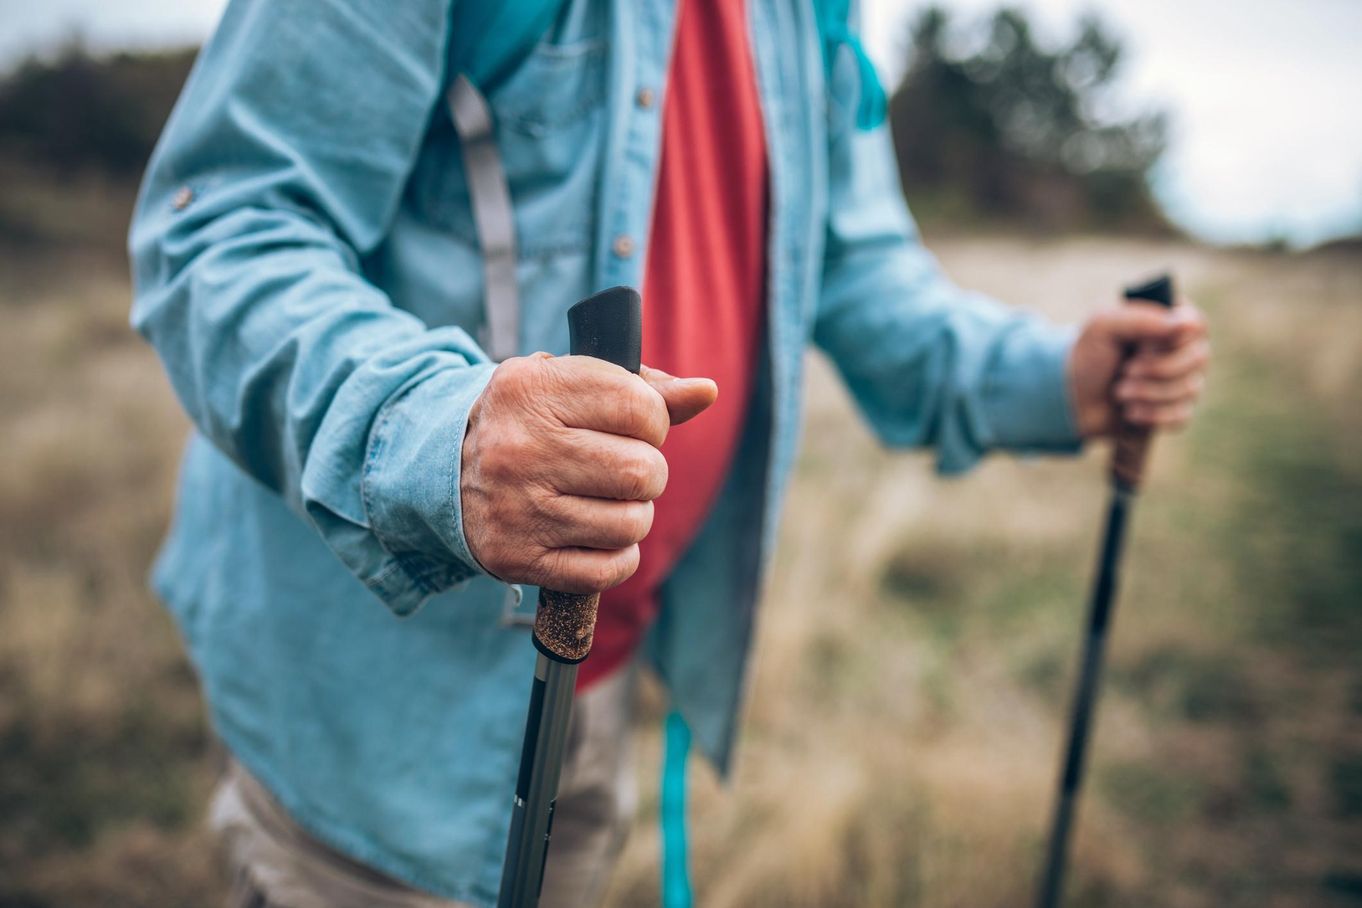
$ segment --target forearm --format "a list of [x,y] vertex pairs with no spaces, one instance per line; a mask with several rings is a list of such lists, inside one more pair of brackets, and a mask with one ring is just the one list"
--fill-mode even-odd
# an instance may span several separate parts
[[962,472],[989,450],[1069,451],[1080,443],[1069,403],[1064,367],[1074,332],[954,286],[923,246],[901,198],[887,136],[882,128],[870,134],[845,131],[831,149],[831,200],[823,281],[814,337],[836,362],[862,410],[886,444],[935,447],[942,471]]
[[[436,501],[422,486],[438,489],[456,480],[462,420],[491,368],[467,333],[455,328],[431,330],[413,316],[396,309],[354,269],[348,255],[318,226],[279,209],[264,211],[237,208],[197,229],[170,232],[135,248],[138,276],[133,321],[158,350],[178,397],[199,430],[252,477],[279,493],[289,505],[312,521],[362,579],[380,569],[382,551],[405,558],[423,554],[433,565],[416,573],[436,576],[441,554],[459,552],[457,502]],[[400,414],[440,388],[414,421]],[[417,433],[429,435],[416,450],[408,450]],[[451,561],[447,576],[461,573]]]
[[[400,21],[378,3],[255,4],[237,0],[202,56],[149,166],[130,240],[136,291],[132,323],[154,343],[186,411],[209,440],[313,523],[342,560],[395,609],[402,610],[475,570],[462,539],[457,492],[460,443],[469,408],[491,370],[479,348],[462,329],[432,329],[397,307],[361,273],[360,258],[384,236],[439,91],[445,4],[414,5]],[[356,110],[343,85],[360,74],[381,84],[382,109]]]
[[881,439],[892,446],[934,447],[942,472],[963,472],[990,450],[1063,452],[1075,449],[1079,441],[1068,398],[1065,365],[1075,332],[954,287],[923,251],[878,251],[875,261],[841,263],[850,277],[835,297],[825,297],[814,337],[834,360],[863,412]]

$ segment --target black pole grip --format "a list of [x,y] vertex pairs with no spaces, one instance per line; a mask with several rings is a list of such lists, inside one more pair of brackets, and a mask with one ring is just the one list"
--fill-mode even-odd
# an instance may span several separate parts
[[[641,367],[641,298],[633,288],[619,286],[602,291],[574,305],[568,312],[571,354],[590,356],[605,360],[637,374]],[[574,664],[585,659],[591,648],[600,594],[573,594],[540,589],[533,636],[535,647],[548,658],[561,663]]]
[[[1127,424],[1122,420],[1115,431],[1111,471],[1112,479],[1119,487],[1132,492],[1138,489],[1143,476],[1152,434],[1150,427]],[[1174,304],[1175,296],[1173,280],[1170,274],[1164,274],[1141,284],[1127,287],[1123,293],[1125,300],[1150,302],[1171,308]]]
[[638,375],[641,367],[641,299],[637,291],[630,287],[618,286],[600,292],[575,304],[568,312],[571,355],[590,356],[608,361]]

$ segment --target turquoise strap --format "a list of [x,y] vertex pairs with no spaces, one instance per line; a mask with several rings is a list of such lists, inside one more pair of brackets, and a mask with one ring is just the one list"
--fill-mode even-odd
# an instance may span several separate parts
[[665,749],[662,774],[660,819],[662,830],[663,864],[662,869],[662,908],[692,908],[693,895],[689,878],[686,805],[686,770],[691,738],[690,729],[679,712],[671,711],[665,719]]
[[513,3],[484,1],[452,3],[449,56],[453,72],[463,72],[485,94],[501,85],[550,30],[564,5],[564,0],[517,0]]
[[859,94],[855,122],[858,129],[870,130],[880,125],[886,117],[887,99],[877,73],[858,36],[849,26],[850,0],[815,0],[814,4],[818,27],[823,44],[825,69],[830,75],[839,49],[843,44],[852,51],[858,68]]

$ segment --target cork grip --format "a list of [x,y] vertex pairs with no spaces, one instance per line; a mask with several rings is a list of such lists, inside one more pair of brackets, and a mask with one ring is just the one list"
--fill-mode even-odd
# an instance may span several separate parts
[[[613,287],[574,305],[568,312],[571,354],[591,356],[609,361],[637,375],[641,367],[641,300],[637,291],[627,287]],[[544,656],[559,662],[573,664],[583,661],[591,650],[599,600],[599,593],[577,594],[540,589],[533,634],[535,645]]]
[[[1112,480],[1121,487],[1134,492],[1139,486],[1142,479],[1152,434],[1148,427],[1132,425],[1122,422],[1115,433],[1111,466]],[[1146,283],[1126,288],[1123,296],[1128,300],[1136,300],[1155,303],[1168,307],[1173,306],[1174,296],[1172,278],[1168,275],[1163,275]]]

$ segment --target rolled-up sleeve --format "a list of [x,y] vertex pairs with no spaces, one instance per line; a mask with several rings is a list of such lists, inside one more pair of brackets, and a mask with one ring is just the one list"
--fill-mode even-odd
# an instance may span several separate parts
[[437,0],[393,4],[374,0],[233,0],[194,68],[150,164],[135,213],[130,242],[135,288],[132,322],[155,346],[179,398],[200,432],[250,476],[273,490],[314,526],[345,565],[399,614],[412,611],[427,597],[478,571],[463,536],[459,499],[460,451],[469,411],[493,368],[472,338],[460,328],[432,328],[394,305],[363,273],[362,262],[387,234],[441,89],[450,4]]
[[822,286],[815,326],[815,341],[831,356],[867,418],[883,442],[897,446],[933,446],[941,472],[962,473],[993,448],[1030,452],[1074,452],[1081,446],[1068,399],[1065,365],[1075,332],[954,286],[925,249],[903,201],[887,127],[862,132],[849,124],[834,130],[829,149],[829,207]]

